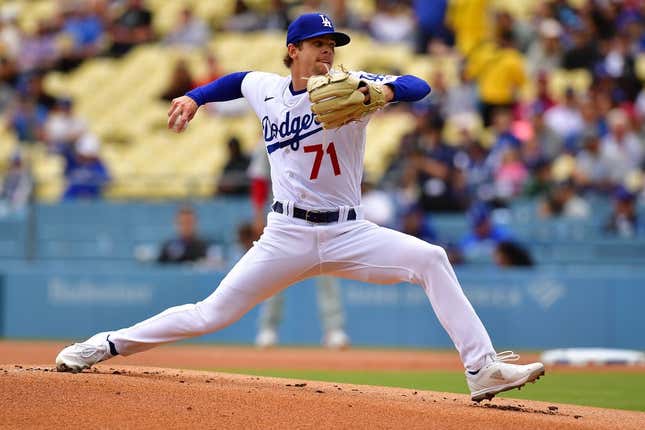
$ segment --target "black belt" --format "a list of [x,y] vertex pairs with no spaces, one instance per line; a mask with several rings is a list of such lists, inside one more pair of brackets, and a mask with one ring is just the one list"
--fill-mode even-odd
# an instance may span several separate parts
[[[338,222],[340,213],[338,211],[329,211],[307,210],[293,206],[293,217],[314,223],[327,223]],[[272,204],[273,211],[282,214],[284,213],[284,206],[281,202],[277,201]],[[348,211],[347,221],[356,220],[356,212],[353,208]]]

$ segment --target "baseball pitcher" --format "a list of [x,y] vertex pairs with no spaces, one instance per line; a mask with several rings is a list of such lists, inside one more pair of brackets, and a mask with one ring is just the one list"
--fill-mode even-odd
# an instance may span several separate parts
[[509,363],[518,359],[518,355],[511,352],[496,353],[486,330],[463,292],[443,249],[408,235],[376,225],[363,218],[360,193],[367,124],[371,114],[391,102],[419,100],[429,93],[430,87],[422,80],[413,76],[388,76],[334,68],[335,49],[350,43],[350,36],[335,30],[331,19],[323,13],[304,14],[292,22],[287,31],[285,64],[291,72],[286,76],[254,71],[232,73],[173,100],[169,112],[169,127],[181,133],[203,103],[246,97],[262,123],[264,141],[270,162],[274,201],[262,236],[231,270],[212,294],[200,302],[170,308],[131,327],[94,335],[86,341],[64,348],[56,358],[57,370],[78,372],[117,354],[130,355],[163,344],[219,330],[235,322],[258,303],[303,279],[323,274],[378,284],[410,282],[423,288],[435,313],[459,352],[473,401],[489,399],[500,392],[520,387],[544,374],[543,363],[520,365]]

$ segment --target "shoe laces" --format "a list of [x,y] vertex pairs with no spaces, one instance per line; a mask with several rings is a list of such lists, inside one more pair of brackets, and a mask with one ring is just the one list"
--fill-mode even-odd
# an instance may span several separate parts
[[494,361],[511,362],[518,361],[520,357],[519,354],[517,354],[512,351],[508,350],[509,351],[504,351],[496,354],[493,358]]

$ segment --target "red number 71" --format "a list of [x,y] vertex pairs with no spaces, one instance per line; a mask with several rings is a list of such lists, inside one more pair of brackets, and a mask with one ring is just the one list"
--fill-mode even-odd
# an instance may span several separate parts
[[[311,181],[312,180],[317,178],[319,173],[322,160],[325,152],[322,144],[317,144],[313,145],[309,145],[303,147],[305,153],[316,152],[315,157],[310,176]],[[327,148],[326,152],[330,157],[334,174],[336,176],[341,174],[338,160],[337,156],[333,142],[330,142]]]

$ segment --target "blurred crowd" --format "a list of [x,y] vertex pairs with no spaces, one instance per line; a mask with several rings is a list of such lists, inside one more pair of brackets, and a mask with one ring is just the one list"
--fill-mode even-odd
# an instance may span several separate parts
[[[369,179],[393,197],[395,218],[387,222],[399,228],[417,230],[417,235],[432,239],[431,226],[426,223],[427,214],[446,212],[468,213],[475,231],[483,217],[520,199],[539,200],[538,215],[545,218],[562,217],[585,219],[592,215],[589,196],[600,195],[611,197],[615,210],[605,226],[607,231],[629,237],[644,231],[636,209],[642,196],[645,155],[645,2],[637,0],[550,0],[532,3],[524,16],[489,0],[375,0],[372,14],[359,13],[352,1],[269,1],[259,4],[236,0],[232,15],[217,24],[206,21],[189,7],[181,9],[173,27],[162,35],[154,32],[154,14],[144,0],[60,1],[59,13],[27,32],[18,25],[18,11],[0,6],[0,114],[20,142],[41,142],[64,158],[67,184],[64,198],[99,197],[111,177],[99,154],[100,141],[74,109],[74,100],[56,98],[43,89],[43,76],[53,70],[68,72],[87,59],[98,56],[121,57],[137,44],[156,43],[204,49],[219,31],[234,32],[285,30],[293,17],[303,12],[322,11],[331,16],[337,26],[364,33],[382,44],[407,44],[414,53],[437,60],[450,59],[459,64],[456,76],[447,76],[441,67],[427,73],[433,92],[421,102],[391,107],[414,113],[416,128],[402,138],[382,178]],[[207,54],[208,75],[193,78],[186,63],[178,61],[171,81],[159,98],[169,100],[224,74],[215,56]],[[218,193],[248,193],[248,179],[241,179],[249,161],[236,142],[230,142],[231,159],[222,176]],[[2,190],[3,197],[12,191],[24,196],[27,181],[16,181],[16,172],[25,168],[18,153],[12,155]],[[495,243],[507,243],[508,235],[501,234]]]

